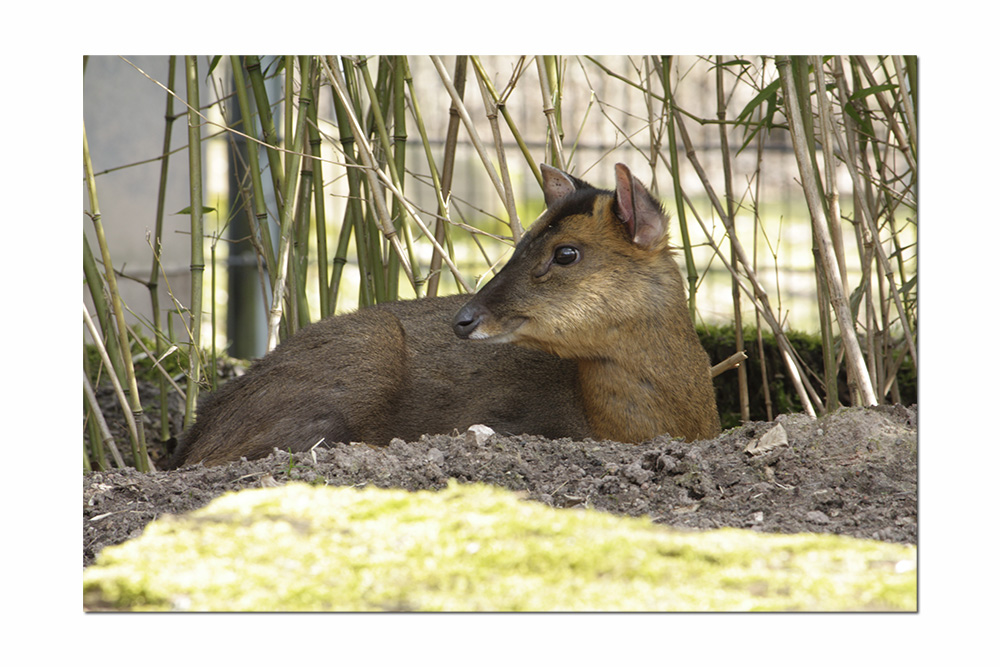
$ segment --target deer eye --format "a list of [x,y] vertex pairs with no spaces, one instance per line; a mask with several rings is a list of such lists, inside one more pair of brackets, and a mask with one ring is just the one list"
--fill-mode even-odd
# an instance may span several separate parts
[[553,256],[553,261],[562,266],[569,266],[579,261],[582,255],[580,250],[574,246],[566,245],[562,245],[555,248]]

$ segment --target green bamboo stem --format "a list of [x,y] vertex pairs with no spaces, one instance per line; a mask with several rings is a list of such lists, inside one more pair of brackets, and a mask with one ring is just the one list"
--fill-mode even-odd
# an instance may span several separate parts
[[[385,62],[391,62],[393,115],[392,157],[400,192],[405,192],[407,130],[406,125],[406,83],[407,71],[405,56],[396,56]],[[398,221],[399,227],[403,232],[411,265],[414,269],[417,289],[416,296],[418,296],[426,280],[415,275],[419,265],[415,252],[411,229],[404,209],[398,200],[393,201],[393,219]],[[398,284],[398,271],[394,276]]]
[[108,372],[115,374],[120,381],[125,382],[126,375],[123,365],[123,356],[120,350],[117,337],[114,333],[113,314],[109,312],[108,306],[103,288],[104,282],[85,233],[83,239],[83,260],[84,274],[101,330],[105,332],[104,343],[108,349],[112,365],[108,367]]
[[[764,133],[756,132],[756,160],[753,181],[754,185],[753,208],[754,221],[752,246],[753,254],[752,259],[753,263],[752,268],[754,272],[758,271],[758,259],[757,250],[759,246],[759,231],[763,228],[760,213],[761,191],[763,180]],[[770,421],[774,419],[767,362],[764,347],[761,315],[756,309],[754,313],[757,345],[759,356],[761,385],[764,401],[767,420]],[[753,113],[761,119],[764,119],[765,109],[759,105]],[[761,67],[761,88],[764,88],[764,71]],[[736,250],[731,243],[732,257],[736,256]]]
[[279,141],[267,95],[259,58],[255,56],[246,56],[244,62],[250,81],[260,120],[272,182],[279,210],[279,216],[284,204],[280,198],[282,194],[282,185],[285,181],[281,157],[281,153],[277,148]]
[[[348,108],[348,117],[354,128],[366,177],[373,190],[384,186],[398,199],[408,214],[438,251],[453,274],[467,292],[473,291],[451,259],[437,241],[417,212],[392,182],[391,178],[381,171],[375,163],[371,149],[364,137],[357,136],[359,127],[357,120]],[[380,219],[383,223],[381,227],[383,234],[403,261],[403,266],[412,283],[413,275],[402,253],[397,235],[390,225],[386,225],[387,213],[380,197],[374,197],[373,200]],[[338,95],[342,95],[345,88],[343,76],[339,71],[327,67],[326,71]]]
[[[169,158],[173,124],[176,119],[173,109],[174,97],[167,93],[166,100],[164,136],[153,241],[152,263],[148,285],[150,296],[157,358],[165,353],[165,341],[163,336],[159,298],[160,253],[168,176]],[[167,382],[162,376],[158,379],[159,389],[160,415],[167,415],[169,406]],[[172,90],[175,84],[176,56],[169,56],[167,88]],[[170,423],[168,419],[161,418],[160,440],[165,441],[170,438]]]
[[[255,233],[260,237],[260,243],[255,245],[262,253],[269,277],[273,276],[276,259],[274,253],[274,246],[271,239],[262,180],[258,146],[256,141],[247,141],[248,171],[250,177],[252,200],[252,214],[250,218],[255,226]],[[231,56],[231,68],[234,78],[234,85],[246,135],[252,136],[255,132],[253,119],[254,115],[243,72],[243,66],[238,56]]]
[[[373,83],[368,75],[367,57],[355,57],[348,60],[352,69],[361,75],[357,92],[356,104],[360,107],[368,101],[366,114],[357,116],[358,120],[365,118],[365,138],[372,143],[369,147],[375,165],[384,166],[391,163],[391,152],[385,127],[385,120],[381,109],[389,104],[387,84],[388,76],[387,68],[379,66],[377,73],[377,82]],[[383,244],[377,241],[372,243],[372,250],[376,252],[380,270],[377,276],[380,280],[377,295],[379,302],[398,300],[398,278],[401,264],[398,257],[392,252],[384,253]],[[371,215],[372,206],[368,205],[371,239],[381,239],[381,233],[375,217]],[[369,180],[364,184],[373,195],[383,200],[377,203],[382,206],[385,194],[380,185],[373,185]],[[389,218],[393,228],[397,234],[401,231],[398,218],[391,212]],[[406,246],[406,238],[401,241]],[[379,62],[384,63],[383,59],[379,57]],[[381,123],[382,131],[378,130]]]
[[[729,148],[727,126],[724,121],[727,117],[727,105],[723,88],[724,84],[724,70],[721,56],[716,56],[716,66],[717,118],[721,121],[719,126],[720,150],[722,156],[727,213],[731,220],[735,218],[735,197],[733,184],[732,165]],[[731,289],[733,307],[735,338],[735,350],[742,351],[745,347],[743,336],[742,310],[739,285],[733,279]],[[745,423],[750,420],[749,403],[749,392],[746,368],[746,364],[740,364],[737,369],[739,399],[741,416],[741,421]],[[730,242],[730,261],[736,263],[736,252]]]
[[[331,312],[335,311],[338,298],[343,269],[347,262],[347,253],[352,232],[360,237],[361,216],[359,212],[361,203],[360,198],[359,177],[355,169],[347,167],[348,196],[338,239],[338,245],[333,261],[333,268],[329,286]],[[338,128],[341,148],[348,164],[356,164],[353,135],[345,114],[342,101],[334,94],[333,99],[335,113],[338,120]],[[363,251],[364,246],[359,242],[356,246],[357,250],[356,255],[360,272],[359,307],[372,304],[370,275],[365,269],[366,257]]]
[[[382,272],[376,271],[370,248],[374,243],[369,240],[368,227],[362,207],[363,199],[360,174],[353,166],[359,164],[356,148],[357,144],[349,117],[348,109],[353,100],[349,97],[345,99],[334,93],[333,99],[341,148],[344,154],[347,167],[347,177],[349,189],[340,239],[341,247],[345,247],[345,254],[335,259],[335,271],[332,279],[337,281],[334,292],[339,291],[339,281],[343,265],[346,261],[345,233],[349,234],[352,229],[355,235],[356,253],[360,278],[358,308],[376,303],[376,278]],[[325,71],[339,68],[334,58],[328,56],[323,63]],[[345,60],[344,64],[345,80],[345,87],[350,86],[349,78],[352,67]]]
[[[89,473],[92,469],[91,459],[99,470],[107,470],[107,462],[105,453],[106,447],[102,444],[104,438],[97,420],[105,421],[95,396],[92,401],[88,399],[87,394],[88,386],[93,395],[93,389],[90,383],[92,372],[88,354],[85,349],[83,354],[85,422],[87,431],[87,439],[83,444],[83,464],[85,473]],[[87,449],[87,442],[91,444]],[[109,438],[113,441],[113,437]]]
[[[384,111],[385,103],[379,101],[379,91],[372,81],[366,59],[360,59],[357,65],[366,89],[370,104],[370,112],[375,126],[377,139],[384,155],[405,158],[405,120],[402,127],[404,146],[404,153],[394,155],[394,149],[399,150],[398,142],[394,143],[390,139],[386,124]],[[402,236],[402,242],[406,249],[408,264],[413,275],[412,282],[418,297],[420,293],[419,287],[423,281],[416,278],[417,259],[414,251],[412,234],[406,222],[405,210],[397,197],[393,203],[391,218],[394,230]],[[396,159],[386,159],[385,163],[390,177],[397,190],[402,193],[404,189],[403,177],[405,164]],[[398,299],[398,262],[393,254],[388,257],[388,291],[390,300]],[[388,86],[383,86],[384,93],[388,93]],[[400,95],[399,103],[403,104],[404,100]],[[399,132],[400,128],[394,127],[394,131]],[[395,111],[397,118],[400,112]],[[379,191],[373,187],[373,191]]]
[[681,122],[675,111],[675,106],[672,92],[670,76],[673,56],[661,56],[661,82],[664,90],[665,114],[667,118],[667,138],[671,169],[677,219],[676,228],[680,232],[685,260],[686,273],[688,281],[688,305],[691,318],[695,320],[697,309],[696,299],[698,274],[694,259],[684,203],[681,197],[682,190],[680,180],[677,139],[675,132],[675,125]]
[[[300,180],[294,216],[294,226],[296,237],[293,253],[295,257],[293,277],[297,322],[297,328],[302,328],[311,322],[307,294],[313,191],[314,183],[312,166],[313,160],[309,157],[305,157],[300,160]],[[302,98],[313,100],[311,60],[302,56],[301,61],[300,103]],[[305,114],[307,139],[309,122],[308,109],[316,106],[310,103],[306,108],[301,109],[299,113]],[[307,155],[311,155],[311,148],[304,146]],[[306,69],[311,73],[305,76]],[[324,277],[321,282],[326,282]]]
[[284,141],[287,149],[288,142],[293,138],[295,111],[293,104],[294,96],[294,64],[295,60],[294,56],[287,55],[283,57],[284,81],[284,104],[285,110],[283,114],[284,129],[283,134]]
[[[129,391],[127,402],[123,403],[123,410],[138,426],[133,433],[132,443],[133,453],[136,469],[146,473],[149,469],[144,430],[142,419],[143,410],[140,402],[124,317],[124,305],[121,299],[110,253],[103,226],[98,199],[97,189],[90,154],[85,125],[83,129],[84,157],[84,165],[91,209],[89,214],[93,222],[97,239],[101,252],[107,286],[110,293],[111,306],[117,331],[119,351],[122,356],[122,364]],[[113,382],[118,380],[108,359],[106,363]],[[99,336],[94,328],[92,335],[99,349],[102,349]]]
[[192,286],[191,290],[189,331],[191,336],[186,407],[184,421],[185,428],[193,423],[195,416],[201,368],[200,346],[203,293],[204,255],[201,144],[201,125],[198,113],[200,106],[200,97],[197,61],[195,56],[185,56],[188,115],[189,188],[190,196],[191,241],[191,259],[190,266]]
[[[312,170],[312,187],[314,198],[313,206],[315,213],[317,248],[317,272],[320,313],[320,318],[326,318],[333,313],[335,301],[331,302],[331,284],[329,280],[329,257],[328,259],[324,177],[322,159],[322,145],[318,123],[318,103],[309,105],[307,127],[309,143],[309,153],[312,157],[307,162]],[[319,94],[318,76],[319,70],[315,69],[310,83],[313,97],[318,100]]]
[[[285,171],[286,177],[283,185],[282,198],[287,204],[283,207],[280,226],[279,253],[277,264],[277,271],[269,314],[267,348],[269,352],[278,345],[279,328],[283,313],[283,302],[288,276],[292,245],[295,195],[306,132],[305,126],[308,115],[306,110],[312,99],[300,96],[299,102],[300,108],[295,127],[291,150],[288,154],[288,161]],[[295,322],[293,318],[289,323],[289,333],[293,333]],[[290,293],[290,301],[295,300],[295,292]],[[304,77],[310,76],[308,71],[303,73]]]
[[[308,256],[308,227],[305,228],[306,238],[302,241],[303,226],[301,222],[301,208],[303,193],[306,184],[302,183],[301,161],[294,167],[295,173],[288,171],[293,168],[287,152],[294,141],[296,110],[294,103],[294,56],[283,56],[282,61],[282,70],[284,74],[283,117],[284,127],[282,138],[285,158],[285,181],[282,185],[284,208],[280,209],[282,216],[278,219],[283,219],[284,210],[289,209],[291,220],[291,240],[289,260],[286,266],[285,307],[287,311],[281,321],[280,337],[290,335],[302,327],[305,314],[302,308],[304,297],[304,276],[299,279],[303,255]],[[290,180],[293,184],[290,195],[284,196]]]
[[[372,193],[371,201],[374,205],[380,230],[399,258],[402,267],[416,292],[416,286],[413,271],[393,225],[381,194],[383,186],[387,188],[406,205],[401,193],[394,187],[391,178],[378,169],[372,150],[361,130],[360,124],[347,103],[350,99],[347,90],[347,84],[342,72],[324,63],[326,73],[334,88],[335,92],[344,102],[345,113],[353,131],[356,144],[360,151],[361,164],[365,167],[363,171]],[[406,208],[411,217],[416,214],[412,209]],[[418,226],[423,224],[418,220]]]
[[[373,204],[373,193],[370,181],[361,170],[355,175],[359,188],[359,195],[356,201],[359,224],[356,228],[355,239],[359,249],[366,256],[366,272],[372,286],[369,303],[384,302],[390,299],[385,277],[385,265],[387,261],[383,256],[382,231],[378,218],[377,204]],[[362,167],[360,142],[364,142],[370,134],[371,124],[362,127],[359,120],[363,117],[364,100],[352,58],[341,56],[342,71],[346,88],[350,96],[344,103],[346,126],[351,126],[350,117],[356,120],[357,129],[351,128],[351,133],[354,137],[355,157],[355,165]]]

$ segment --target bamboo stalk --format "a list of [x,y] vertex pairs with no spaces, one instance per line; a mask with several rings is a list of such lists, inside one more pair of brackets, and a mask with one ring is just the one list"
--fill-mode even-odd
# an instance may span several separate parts
[[[898,313],[906,342],[916,371],[917,367],[917,359],[916,348],[905,311],[902,304],[893,276],[893,272],[879,240],[879,235],[872,212],[863,196],[858,196],[856,200],[862,215],[862,223],[867,229],[872,238],[872,244],[880,274],[888,283],[891,297]],[[851,156],[845,163],[851,178],[856,193],[864,193],[864,185],[857,169],[857,164],[859,157],[851,144],[845,146],[838,133],[835,137],[841,154]],[[843,78],[838,78],[838,89],[842,107],[847,104],[847,95]]]
[[[396,56],[392,58],[392,69],[391,74],[393,111],[392,160],[398,180],[397,186],[401,192],[405,192],[406,180],[406,146],[407,142],[405,80],[406,73],[405,56]],[[411,266],[416,271],[419,265],[415,252],[411,228],[407,223],[405,211],[396,199],[393,204],[393,219],[398,221],[399,227],[403,232]],[[417,289],[416,294],[418,298],[425,279],[415,275]],[[398,285],[398,272],[394,272],[394,279]]]
[[[357,64],[368,94],[370,103],[370,113],[373,119],[379,142],[385,155],[395,155],[395,151],[400,150],[399,142],[391,143],[385,121],[385,117],[376,87],[372,82],[365,59]],[[413,248],[413,238],[405,219],[404,210],[397,198],[393,204],[393,213],[391,217],[394,229],[402,236],[402,242],[407,252],[407,262],[413,275],[411,279],[415,292],[419,297],[421,280],[417,279],[415,269],[418,265]],[[390,177],[398,192],[404,192],[403,176],[405,164],[395,159],[386,159],[385,163]],[[394,260],[389,262],[390,299],[395,300],[398,295],[398,271]],[[404,123],[402,147],[403,153],[398,155],[405,161],[405,123]],[[400,130],[394,127],[395,132]],[[400,103],[404,102],[400,97]],[[394,259],[390,254],[390,260]]]
[[[726,120],[727,116],[727,106],[723,88],[723,69],[721,56],[716,56],[716,68],[717,116],[719,120],[720,150],[723,161],[724,184],[726,199],[727,213],[730,219],[735,219],[732,165],[729,150]],[[735,347],[745,360],[743,333],[742,312],[739,287],[734,279],[730,288],[732,293],[735,339]],[[749,391],[745,364],[739,364],[738,369],[738,386],[741,420],[744,424],[750,420],[749,403]],[[730,242],[730,261],[736,263],[736,251]]]
[[[99,246],[101,250],[107,284],[110,293],[111,305],[117,330],[119,350],[122,357],[122,365],[129,390],[128,400],[123,405],[123,411],[139,425],[133,432],[132,446],[136,469],[142,472],[148,471],[145,435],[142,419],[143,410],[140,401],[126,330],[123,305],[117,285],[114,269],[104,231],[87,137],[85,123],[83,129],[84,157],[84,165],[91,209],[89,213],[94,225]],[[118,379],[112,371],[113,367],[108,359],[107,367],[114,383]],[[96,333],[96,329],[91,332],[100,350],[103,346],[99,344],[101,339]],[[131,407],[131,414],[126,406]]]
[[[714,208],[725,226],[744,273],[751,283],[752,289],[739,281],[742,290],[753,299],[753,305],[764,318],[774,334],[791,379],[806,413],[812,417],[816,417],[815,409],[810,398],[812,391],[793,353],[793,349],[772,309],[767,293],[758,279],[750,261],[736,234],[734,224],[721,205],[697,156],[680,114],[674,116],[689,161],[697,173]],[[696,212],[692,210],[709,243],[719,258],[734,277],[738,275],[734,265],[730,264],[713,240],[710,232]]]
[[514,196],[498,121],[498,108],[491,96],[482,78],[477,75],[481,94],[494,141],[498,165],[503,185],[504,195],[503,202],[509,217],[509,224],[515,245],[519,241],[524,232],[523,228],[518,218]]
[[[310,311],[307,296],[307,288],[309,264],[310,239],[313,193],[314,188],[311,153],[311,147],[307,147],[309,119],[308,109],[315,107],[311,102],[298,112],[305,115],[305,132],[307,136],[303,141],[304,156],[300,158],[298,195],[296,201],[293,226],[296,239],[293,247],[294,263],[293,280],[293,290],[297,323],[296,328],[306,327],[311,321]],[[300,106],[303,99],[313,100],[311,61],[304,56],[300,60]]]
[[[300,109],[295,126],[292,151],[288,155],[288,163],[285,170],[286,176],[282,192],[282,200],[288,203],[282,210],[277,268],[268,323],[267,351],[271,351],[277,346],[278,340],[279,325],[282,319],[283,309],[282,304],[284,297],[291,253],[295,195],[300,173],[299,168],[306,134],[304,130],[308,114],[305,110],[313,100],[300,95],[299,101]],[[296,294],[292,293],[289,300],[294,300]],[[304,76],[308,76],[308,72],[304,72]]]
[[[758,262],[759,232],[762,228],[762,221],[760,215],[760,203],[762,199],[761,189],[763,184],[764,133],[756,132],[756,159],[753,179],[754,185],[754,191],[752,196],[754,221],[752,246],[753,254],[752,260],[754,273],[758,272]],[[764,352],[763,333],[760,312],[754,311],[757,345],[761,375],[761,385],[765,406],[765,414],[769,422],[774,419],[770,388],[767,360]],[[764,121],[765,111],[762,106],[757,106],[753,113],[761,120],[759,122]],[[759,86],[762,90],[766,86],[764,67],[761,67],[761,82]],[[735,258],[735,248],[731,247]]]
[[[884,92],[876,90],[874,96],[883,113],[889,129],[895,137],[900,151],[912,170],[916,175],[917,167],[915,159],[910,150],[910,144],[905,134],[899,124],[891,107],[885,98]],[[875,88],[878,84],[865,58],[860,56],[851,58],[870,85]]]
[[278,149],[278,138],[266,91],[259,56],[246,56],[244,60],[245,67],[248,73],[261,124],[268,163],[270,168],[272,183],[279,210],[279,219],[285,202],[279,198],[283,193],[282,185],[285,181],[284,170],[282,165],[281,154]]
[[878,401],[875,395],[864,359],[861,353],[849,308],[845,298],[835,255],[833,251],[819,194],[815,186],[816,175],[811,169],[812,163],[807,154],[807,146],[811,146],[811,136],[807,137],[803,132],[803,124],[791,70],[791,61],[785,57],[777,57],[776,62],[785,92],[786,108],[793,140],[793,145],[802,179],[802,184],[813,225],[814,232],[820,244],[820,250],[830,290],[831,301],[836,314],[846,352],[848,368],[860,393],[862,405],[876,405]]
[[382,187],[378,177],[381,173],[384,184],[389,185],[390,179],[380,172],[377,166],[371,149],[367,142],[359,122],[348,103],[350,99],[345,78],[341,71],[324,62],[324,69],[334,88],[336,94],[341,98],[346,117],[354,134],[355,143],[360,150],[361,164],[366,168],[362,170],[372,191],[371,200],[375,208],[377,221],[381,232],[396,253],[404,270],[412,285],[416,288],[414,275],[385,205],[384,199],[381,195]]
[[[499,111],[504,118],[511,133],[521,151],[522,156],[534,175],[540,187],[543,182],[541,172],[530,150],[513,120],[507,108],[505,95],[499,94],[486,72],[478,56],[469,56],[477,75],[489,91]],[[458,113],[456,108],[454,119],[458,122]],[[456,77],[456,88],[459,83]]]
[[[124,468],[125,464],[98,404],[95,393],[86,372],[84,372],[83,380],[84,396],[91,413],[95,419],[101,438],[101,443],[95,443],[95,449],[102,453],[99,460],[99,466],[102,470],[107,467],[102,454],[105,449],[110,451],[118,467]],[[85,457],[85,464],[89,465],[89,460]],[[125,409],[127,415],[129,410]]]
[[[835,160],[831,150],[829,116],[824,100],[825,96],[822,62],[820,57],[810,58],[809,63],[812,67],[815,80],[818,112],[818,126],[814,129],[807,127],[804,132],[805,136],[812,137],[818,134],[823,151],[825,182],[820,177],[814,150],[809,152],[817,182],[816,186],[826,205],[824,212],[840,273],[841,285],[846,284],[846,269],[842,245],[838,248],[840,237],[835,170]],[[818,311],[822,344],[824,382],[827,411],[832,411],[839,407],[838,377],[839,371],[839,360],[835,347],[830,310],[829,287],[823,263],[820,257],[818,241],[813,233],[814,274],[816,278]],[[807,70],[802,64],[804,59],[796,58],[792,61],[801,63],[798,69],[806,77],[797,88],[801,109],[811,109]],[[803,113],[804,118],[812,119],[812,112]]]
[[556,81],[554,61],[552,56],[546,56],[542,57],[536,56],[535,59],[541,91],[543,111],[547,121],[551,145],[550,159],[554,162],[553,166],[562,169],[566,169],[562,146],[562,133],[560,127],[560,121],[557,114],[557,99],[559,95],[559,89]]
[[[450,257],[454,260],[453,247],[451,242],[449,205],[456,146],[460,119],[453,102],[449,108],[449,122],[446,132],[444,155],[443,173],[439,175],[434,159],[430,143],[421,114],[417,96],[412,86],[412,79],[407,72],[412,112],[425,150],[425,154],[437,198],[437,217],[435,224],[434,236],[438,243],[447,247]],[[435,249],[428,269],[427,296],[437,296],[441,273],[442,255]],[[464,56],[456,56],[454,82],[459,95],[463,95],[468,58]]]
[[672,56],[661,56],[662,66],[660,70],[662,84],[664,91],[664,113],[667,117],[667,142],[670,160],[667,166],[672,179],[677,219],[675,227],[680,233],[688,283],[688,305],[691,318],[695,320],[697,309],[696,302],[698,273],[694,260],[680,180],[678,149],[675,131],[675,126],[679,128],[680,117],[676,115],[674,101],[671,89],[670,76],[672,64]]
[[[248,161],[247,171],[250,177],[252,200],[252,214],[250,218],[255,226],[255,233],[260,239],[259,244],[255,243],[255,247],[262,256],[269,276],[274,276],[273,268],[276,263],[273,244],[271,239],[262,181],[259,154],[256,141],[246,142]],[[253,112],[243,72],[243,66],[238,56],[231,56],[231,65],[236,95],[244,125],[245,135],[251,135],[254,131]],[[267,295],[265,291],[262,296],[266,300]]]
[[[357,144],[361,151],[362,162],[365,167],[365,175],[374,189],[381,184],[395,196],[435,248],[442,254],[443,259],[462,286],[468,291],[473,291],[465,281],[460,272],[445,252],[416,211],[395,187],[390,178],[375,165],[371,150],[364,138],[358,136]],[[383,223],[382,231],[399,255],[401,260],[405,259],[399,244],[399,240],[391,225],[384,224],[388,217],[384,207],[384,202],[378,197],[374,197],[375,206]],[[344,96],[345,84],[341,73],[327,66],[326,71],[338,95]],[[348,108],[347,114],[357,136],[360,127]],[[403,266],[412,282],[414,277],[404,260]]]
[[320,70],[316,67],[310,82],[313,98],[317,101],[309,105],[307,126],[310,158],[307,162],[311,168],[314,198],[313,207],[315,212],[317,247],[317,265],[320,318],[325,318],[334,313],[335,301],[331,302],[331,284],[329,280],[329,262],[327,244],[327,228],[326,223],[325,188],[322,159],[322,144],[318,124],[318,100],[320,92],[319,81]]
[[[83,445],[83,466],[85,475],[93,469],[92,462],[101,470],[108,469],[105,448],[102,444],[104,438],[98,424],[98,418],[96,414],[101,412],[99,405],[95,411],[85,395],[85,424],[87,439]],[[89,379],[92,373],[89,357],[85,348],[82,360],[85,384],[85,392],[90,383]],[[100,375],[99,371],[96,375],[98,383]],[[87,440],[91,446],[87,449]],[[103,413],[99,417],[103,421]],[[96,405],[96,397],[93,403]]]
[[108,349],[112,365],[108,370],[116,375],[121,381],[125,381],[126,374],[123,365],[123,355],[120,350],[117,337],[114,332],[113,313],[109,313],[108,306],[110,298],[104,291],[104,283],[85,233],[83,239],[83,261],[84,275],[101,329],[105,334],[104,343]]
[[[133,401],[125,392],[120,382],[113,372],[109,372],[108,374],[122,410],[133,446],[133,455],[136,465],[136,469],[144,472],[141,467],[143,462],[138,459],[139,452],[134,443],[138,442],[143,425],[141,419],[141,411],[138,420],[132,407]],[[85,305],[83,309],[84,322],[90,333],[95,346],[106,368],[111,369],[111,361],[104,346],[101,338]],[[118,467],[123,468],[125,465],[117,447],[113,447],[111,451]],[[88,386],[90,381],[85,377],[85,381]]]
[[[373,241],[369,240],[369,227],[362,205],[365,200],[362,191],[361,175],[358,170],[352,167],[360,165],[356,149],[357,142],[348,112],[349,108],[355,117],[359,111],[350,108],[354,99],[350,97],[343,98],[335,92],[333,98],[341,149],[345,157],[346,171],[349,189],[340,239],[343,245],[345,236],[344,230],[353,230],[356,243],[356,256],[360,277],[358,307],[375,304],[381,272],[377,270],[379,260],[373,255],[377,250]],[[345,79],[345,88],[351,91],[351,75],[352,69],[346,59],[342,59]],[[324,71],[334,70],[339,67],[333,57],[327,56],[322,63]],[[334,278],[339,280],[339,274],[336,270],[336,264],[346,263],[346,256],[343,262],[335,259],[335,273]]]
[[439,57],[431,56],[431,60],[437,70],[440,77],[453,102],[456,107],[466,129],[470,139],[478,153],[488,175],[502,201],[506,201],[503,186],[487,154],[473,122],[464,104]]
[[906,137],[910,152],[916,163],[918,154],[917,147],[918,131],[915,108],[913,102],[915,96],[911,96],[912,91],[906,92],[907,68],[902,57],[898,56],[892,56],[893,65],[897,75],[898,85],[898,97],[903,109],[907,128]]
[[[169,94],[166,97],[165,124],[154,233],[153,244],[152,263],[148,285],[150,296],[157,357],[165,352],[165,344],[161,333],[162,329],[158,290],[158,278],[160,270],[160,253],[168,176],[169,158],[173,124],[176,119],[173,109],[173,96]],[[160,415],[166,415],[169,407],[167,382],[161,376],[158,381],[160,393]],[[173,89],[175,81],[176,56],[169,56],[167,87]],[[170,437],[170,425],[168,419],[161,419],[160,439],[166,442]]]
[[716,377],[729,370],[734,368],[738,369],[746,367],[743,363],[747,358],[746,352],[741,349],[721,362],[712,366],[710,372],[712,378]]
[[191,243],[190,268],[192,285],[191,290],[189,331],[191,335],[186,407],[184,421],[185,429],[194,422],[201,371],[201,359],[200,354],[203,289],[204,257],[202,196],[201,127],[198,116],[194,110],[200,109],[199,81],[196,56],[185,56],[188,114],[189,189],[190,197]]

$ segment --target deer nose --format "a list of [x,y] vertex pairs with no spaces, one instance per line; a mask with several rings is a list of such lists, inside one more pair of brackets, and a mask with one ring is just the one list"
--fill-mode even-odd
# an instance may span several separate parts
[[457,336],[467,340],[482,322],[485,316],[485,309],[478,305],[472,303],[468,303],[457,313],[453,320],[453,330]]

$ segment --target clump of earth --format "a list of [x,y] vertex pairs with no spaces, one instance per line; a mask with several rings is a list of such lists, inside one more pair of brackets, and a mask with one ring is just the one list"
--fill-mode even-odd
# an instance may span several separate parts
[[731,527],[778,533],[817,532],[911,544],[917,540],[917,406],[846,407],[817,420],[801,414],[782,415],[772,422],[753,422],[730,430],[713,439],[690,443],[662,436],[642,444],[563,439],[551,440],[536,436],[478,433],[424,436],[414,443],[397,440],[382,448],[359,443],[315,447],[311,452],[292,455],[278,450],[265,459],[147,473],[128,468],[85,474],[83,481],[83,565],[90,565],[102,549],[139,535],[148,523],[165,514],[181,514],[201,507],[223,493],[296,481],[322,485],[440,490],[452,479],[462,483],[480,482],[520,492],[524,500],[561,508],[587,507],[615,514],[649,517],[653,522],[680,529],[698,530]]

